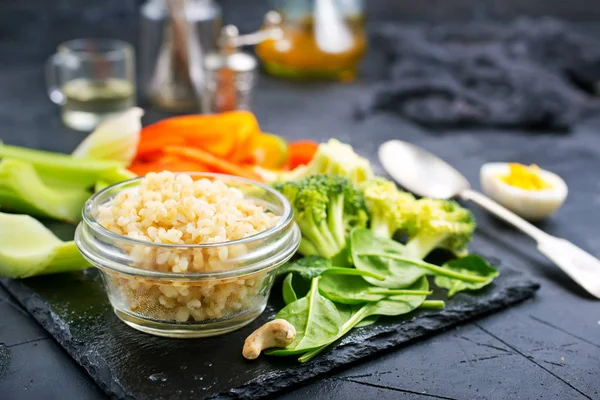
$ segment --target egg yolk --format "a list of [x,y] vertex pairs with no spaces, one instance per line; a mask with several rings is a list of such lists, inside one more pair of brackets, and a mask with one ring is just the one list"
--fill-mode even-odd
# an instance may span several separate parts
[[509,185],[526,190],[533,191],[548,189],[552,187],[549,183],[542,179],[539,173],[540,169],[536,164],[529,166],[516,163],[509,163],[509,174],[498,176],[502,181]]

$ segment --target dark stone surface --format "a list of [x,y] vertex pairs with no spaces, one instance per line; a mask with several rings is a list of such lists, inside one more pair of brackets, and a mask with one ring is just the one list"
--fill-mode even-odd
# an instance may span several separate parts
[[[277,397],[285,400],[310,399],[469,399],[600,399],[600,307],[539,253],[531,241],[474,207],[479,227],[471,249],[500,257],[504,264],[534,276],[542,285],[533,300],[447,331],[361,361]],[[600,119],[579,122],[569,135],[557,136],[552,132],[536,135],[524,130],[461,130],[438,136],[396,117],[381,114],[359,124],[350,118],[351,105],[364,91],[369,75],[355,85],[294,84],[261,76],[253,107],[263,128],[291,139],[310,137],[321,140],[333,136],[351,143],[363,154],[374,160],[379,143],[396,137],[427,148],[450,162],[478,188],[478,171],[482,163],[492,161],[534,162],[561,175],[569,185],[569,197],[558,213],[540,226],[547,232],[567,238],[600,257],[600,181]],[[55,0],[50,6],[47,0],[3,1],[0,16],[0,139],[9,143],[60,151],[70,151],[84,136],[69,130],[61,124],[57,108],[46,99],[42,62],[61,41],[75,37],[106,36],[136,41],[135,0]],[[107,397],[81,367],[51,338],[40,339],[41,331],[0,286],[0,302],[9,301],[13,306],[1,308],[0,329],[0,344],[0,398],[8,400],[71,399],[103,399]],[[456,2],[431,0],[417,3],[381,0],[368,0],[368,13],[375,18],[418,20],[435,13],[435,20],[495,17],[494,8],[505,7],[504,16],[513,16],[515,8],[538,4],[527,12],[595,18],[600,3],[581,0],[569,2],[549,0],[473,1],[480,10],[474,13],[460,6],[453,14]],[[245,12],[239,14],[228,12],[226,18],[250,30],[258,25],[264,1],[227,0]],[[598,35],[600,24],[580,25]],[[151,111],[144,122],[155,121],[161,114]],[[193,360],[203,362],[201,354]],[[67,229],[61,235],[68,239]]]
[[[122,399],[132,398],[139,399],[159,398],[163,399],[206,398],[255,398],[279,391],[390,348],[503,308],[532,296],[539,286],[522,274],[507,268],[502,268],[500,277],[489,287],[476,293],[460,294],[448,302],[443,311],[418,312],[402,318],[390,318],[372,326],[359,329],[341,340],[336,348],[305,364],[298,364],[294,358],[263,357],[253,362],[245,361],[240,354],[243,341],[252,331],[272,317],[281,305],[277,291],[272,294],[268,308],[255,322],[240,330],[220,337],[191,340],[180,340],[160,338],[137,332],[123,324],[113,313],[95,270],[77,273],[20,280],[2,280],[3,284],[22,304],[88,372],[105,392],[112,397]],[[431,298],[445,298],[440,290]]]

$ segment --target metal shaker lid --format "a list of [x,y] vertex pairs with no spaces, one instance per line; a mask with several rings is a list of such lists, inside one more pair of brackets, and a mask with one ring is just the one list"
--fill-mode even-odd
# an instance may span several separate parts
[[256,58],[249,54],[241,52],[236,52],[232,54],[214,53],[208,54],[205,58],[205,68],[209,71],[215,71],[226,68],[236,72],[250,72],[256,69],[258,63]]
[[246,72],[250,72],[256,69],[257,65],[257,61],[255,57],[249,54],[245,53],[239,51],[239,45],[237,42],[240,38],[238,29],[233,25],[228,25],[221,29],[221,36],[219,39],[220,52],[211,53],[206,56],[205,63],[206,70],[211,71],[215,71],[224,68],[240,73]]

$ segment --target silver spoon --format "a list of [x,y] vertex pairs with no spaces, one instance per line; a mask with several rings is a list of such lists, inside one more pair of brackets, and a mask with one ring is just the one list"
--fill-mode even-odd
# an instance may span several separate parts
[[553,262],[577,283],[596,298],[600,298],[600,261],[596,258],[567,240],[550,235],[544,232],[481,193],[472,189],[467,179],[455,169],[444,161],[423,149],[409,143],[398,140],[391,140],[381,145],[379,149],[379,158],[383,166],[392,178],[404,187],[417,195],[444,199],[455,197],[473,201],[488,211],[512,225],[531,237],[536,241],[538,250]]

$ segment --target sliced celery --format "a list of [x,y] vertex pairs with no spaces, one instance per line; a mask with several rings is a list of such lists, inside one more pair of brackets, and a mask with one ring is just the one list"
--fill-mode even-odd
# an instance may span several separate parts
[[140,132],[142,128],[141,121],[144,111],[138,107],[134,107],[124,112],[119,114],[113,118],[108,119],[99,124],[94,131],[81,142],[77,148],[73,151],[72,156],[77,157],[90,157],[96,159],[120,161],[123,165],[129,166],[136,155],[140,136]]
[[104,189],[109,186],[110,186],[107,182],[103,181],[97,181],[95,184],[94,189],[94,193],[96,193]]
[[0,143],[0,159],[5,158],[12,158],[30,163],[34,166],[40,177],[44,182],[50,185],[59,185],[64,186],[93,188],[96,182],[101,180],[111,184],[117,183],[137,176],[123,167],[123,164],[115,161],[101,160],[86,158],[76,158],[66,154],[54,153],[14,146],[6,145]]
[[73,241],[63,242],[41,223],[27,215],[21,215],[0,213],[0,276],[16,278],[22,278],[36,275],[81,270],[90,266],[78,251]]
[[90,197],[91,192],[83,188],[51,187],[41,180],[32,164],[23,161],[5,158],[0,161],[0,208],[5,210],[52,218],[74,223],[81,219],[81,213],[84,203]]

